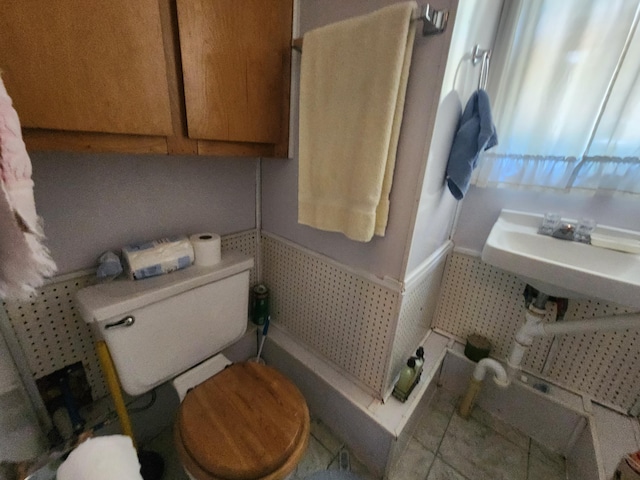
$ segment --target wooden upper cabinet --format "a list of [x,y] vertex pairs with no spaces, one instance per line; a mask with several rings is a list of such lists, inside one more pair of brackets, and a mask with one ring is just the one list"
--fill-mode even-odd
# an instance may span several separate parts
[[172,127],[165,57],[158,0],[110,0],[106,2],[88,2],[84,0],[3,0],[0,9],[0,66],[4,71],[3,79],[17,109],[23,127],[55,130],[146,135],[171,135]]
[[284,114],[282,107],[284,94],[288,95],[292,8],[291,1],[271,0],[178,0],[177,4],[188,131],[190,138],[277,144],[282,140]]
[[3,79],[20,117],[27,147],[32,150],[74,150],[121,152],[192,153],[216,155],[286,156],[288,147],[291,35],[293,0],[112,0],[105,2],[88,2],[84,0],[1,0],[0,5],[0,69],[4,70]]

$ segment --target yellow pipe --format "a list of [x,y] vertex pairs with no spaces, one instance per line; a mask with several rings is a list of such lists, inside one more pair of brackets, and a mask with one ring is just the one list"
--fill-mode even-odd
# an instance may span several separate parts
[[134,446],[137,449],[136,443],[129,415],[123,398],[119,380],[109,351],[105,342],[101,340],[97,342],[96,346],[97,354],[107,382],[107,385],[111,394],[119,420],[121,428],[123,433],[131,438]]
[[475,404],[476,399],[481,389],[482,385],[482,381],[476,380],[473,376],[470,380],[468,388],[464,396],[461,401],[458,411],[460,416],[465,419],[468,419]]

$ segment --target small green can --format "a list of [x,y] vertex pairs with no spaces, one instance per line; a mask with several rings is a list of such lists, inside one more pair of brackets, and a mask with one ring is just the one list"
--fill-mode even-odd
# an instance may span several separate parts
[[257,325],[264,325],[270,314],[269,311],[269,289],[263,284],[254,285],[252,293],[253,295],[252,308],[252,322]]

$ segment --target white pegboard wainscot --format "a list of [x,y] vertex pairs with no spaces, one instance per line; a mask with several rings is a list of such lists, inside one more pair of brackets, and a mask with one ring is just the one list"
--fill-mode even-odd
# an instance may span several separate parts
[[14,331],[27,360],[29,367],[34,378],[38,379],[76,362],[82,362],[94,400],[107,395],[107,389],[100,369],[100,365],[94,347],[94,338],[90,328],[81,317],[74,304],[75,293],[80,289],[92,284],[95,277],[85,273],[77,275],[65,276],[62,280],[49,283],[38,290],[37,295],[33,295],[29,300],[20,302],[12,301],[3,303]]
[[417,348],[424,339],[431,327],[435,314],[441,287],[442,278],[446,263],[446,256],[450,251],[450,246],[448,245],[430,257],[415,278],[408,279],[401,300],[400,314],[398,319],[389,370],[386,382],[386,390],[390,391],[393,387],[393,383],[396,377],[406,363],[408,357],[414,355]]
[[[257,236],[255,230],[249,230],[229,235],[221,236],[221,251],[223,252],[230,250],[239,251],[245,254],[253,257],[255,262],[256,254],[256,242]],[[250,272],[250,281],[249,285],[255,285],[258,281],[256,277],[256,269],[254,265]]]
[[[94,400],[104,397],[108,392],[94,347],[95,340],[90,328],[84,321],[75,307],[74,298],[77,291],[95,282],[95,276],[86,272],[78,272],[53,279],[39,290],[37,295],[24,302],[3,302],[13,329],[23,350],[33,377],[38,379],[66,366],[81,361],[85,369]],[[256,247],[256,231],[252,230],[221,237],[221,251],[236,250],[255,257]],[[251,270],[251,281],[255,283],[255,269]]]
[[381,399],[392,346],[394,330],[399,307],[399,287],[395,290],[349,270],[335,262],[271,235],[263,235],[262,246],[264,281],[271,291],[270,302],[272,319],[311,348],[325,357]]
[[[524,322],[524,300],[523,293],[526,285],[516,277],[482,262],[481,258],[455,253],[449,257],[445,271],[438,311],[434,326],[457,337],[463,344],[470,334],[478,334],[490,339],[492,346],[491,356],[503,359],[507,357],[518,329]],[[551,339],[536,339],[524,358],[523,368],[538,372],[542,370],[551,345]],[[549,303],[545,321],[550,321],[555,315],[555,307]]]
[[[522,368],[541,376],[545,362],[549,362],[547,378],[551,381],[572,390],[584,393],[601,403],[625,413],[640,397],[640,328],[614,332],[600,332],[558,336],[559,347],[555,356],[550,355],[551,338],[537,338],[525,357]],[[449,259],[445,272],[442,292],[434,327],[454,335],[462,341],[471,333],[477,333],[489,338],[493,345],[492,356],[502,359],[507,357],[516,331],[524,321],[524,306],[522,294],[525,284],[513,275],[485,264],[477,257],[454,252]],[[573,321],[590,317],[630,313],[630,309],[593,299],[571,300],[564,321]],[[545,322],[555,321],[555,307],[549,302]]]
[[[612,406],[617,407],[626,412],[640,399],[640,328],[616,331],[583,333],[575,335],[566,335],[559,337],[559,348],[548,375],[550,379],[579,391],[587,393],[595,399]],[[634,310],[596,300],[583,300],[578,302],[570,302],[570,307],[566,317],[566,321],[602,316],[630,313]]]

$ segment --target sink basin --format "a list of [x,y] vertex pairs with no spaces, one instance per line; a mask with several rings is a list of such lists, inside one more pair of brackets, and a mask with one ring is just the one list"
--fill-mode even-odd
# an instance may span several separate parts
[[[482,261],[516,275],[535,288],[549,295],[570,298],[596,298],[630,307],[640,308],[640,254],[629,253],[555,238],[536,233],[544,215],[527,213],[511,210],[503,210],[491,231],[482,252]],[[616,228],[598,225],[593,233],[605,235],[609,238],[619,238],[630,243],[640,241],[640,233]]]

